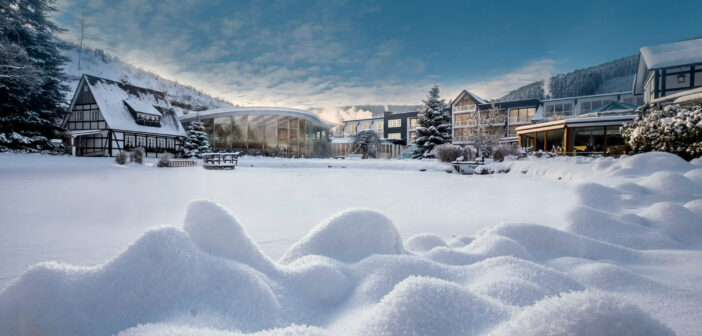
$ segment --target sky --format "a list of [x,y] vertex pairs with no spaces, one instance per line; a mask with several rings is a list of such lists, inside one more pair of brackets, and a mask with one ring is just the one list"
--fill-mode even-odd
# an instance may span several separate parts
[[87,47],[98,48],[132,64],[243,106],[282,106],[304,108],[365,104],[419,104],[431,86],[440,85],[443,98],[452,99],[463,89],[468,89],[485,98],[497,98],[518,87],[554,75],[636,54],[640,47],[702,36],[702,25],[698,15],[702,10],[702,1],[498,1],[385,1],[263,0],[245,1],[223,0],[57,0],[54,20],[66,30],[60,38],[76,43],[80,35],[80,16],[85,18],[85,43]]

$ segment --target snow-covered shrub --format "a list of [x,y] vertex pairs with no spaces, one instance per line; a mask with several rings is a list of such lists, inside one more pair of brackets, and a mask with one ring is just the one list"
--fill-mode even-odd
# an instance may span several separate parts
[[498,146],[494,151],[493,154],[493,160],[498,162],[502,162],[508,156],[517,156],[518,154],[518,149],[515,145],[511,145],[506,144]]
[[115,159],[116,163],[122,165],[126,164],[127,160],[128,157],[126,152],[122,151],[120,151],[117,155]]
[[464,147],[464,151],[463,158],[464,161],[473,161],[476,159],[477,155],[477,149],[471,145],[469,145]]
[[164,155],[160,157],[157,166],[160,167],[169,167],[170,163],[170,160],[172,156],[169,154],[164,154]]
[[465,159],[465,150],[461,146],[450,144],[442,144],[435,147],[432,152],[433,156],[442,162],[451,162],[455,161],[460,158]]
[[130,161],[133,162],[140,164],[143,164],[143,159],[145,156],[145,151],[143,147],[135,147],[130,153]]
[[669,105],[662,108],[646,105],[639,108],[639,116],[632,122],[622,126],[622,132],[626,142],[633,154],[654,151],[662,151],[675,154],[689,161],[702,155],[702,105]]
[[352,154],[362,154],[363,159],[370,158],[376,158],[378,149],[380,146],[380,142],[378,136],[376,132],[372,130],[361,130],[355,134],[352,149]]

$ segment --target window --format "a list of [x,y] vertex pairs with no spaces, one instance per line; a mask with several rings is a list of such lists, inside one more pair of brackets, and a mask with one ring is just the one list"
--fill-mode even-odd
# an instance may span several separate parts
[[370,129],[370,123],[366,122],[362,122],[364,123],[361,123],[359,129],[362,130],[366,130]]
[[100,115],[99,110],[92,110],[91,113],[91,120],[98,120],[100,119]]
[[572,103],[553,103],[545,106],[545,117],[561,116],[566,115],[571,115],[573,111],[573,107]]
[[388,128],[401,127],[401,119],[390,119],[392,120],[388,120]]
[[536,108],[532,107],[527,108],[513,108],[509,110],[509,123],[527,122],[531,121],[535,113]]
[[156,146],[156,138],[149,137],[148,140],[148,148],[155,148]]
[[410,142],[414,142],[414,140],[415,140],[417,136],[417,132],[415,131],[410,131],[409,134],[409,140]]
[[144,147],[146,144],[146,138],[143,136],[137,136],[136,139],[136,146]]
[[382,138],[383,128],[383,122],[381,121],[374,121],[373,126],[376,132],[380,134]]
[[88,92],[89,90],[88,86],[86,85],[84,85],[83,90],[84,92]]
[[124,142],[125,149],[127,147],[134,147],[135,145],[135,136],[131,135],[125,135]]
[[158,138],[158,148],[165,148],[166,146],[165,141],[166,143],[166,139],[162,138]]
[[351,123],[346,125],[346,132],[350,134],[356,133],[356,124]]
[[475,113],[466,113],[464,114],[455,114],[453,118],[453,120],[454,126],[469,126],[476,125],[476,117]]
[[74,111],[74,119],[77,121],[82,121],[83,119],[83,111],[78,110],[80,111]]
[[401,133],[389,133],[388,135],[388,139],[401,139],[402,137],[401,138]]
[[602,99],[587,101],[583,101],[581,104],[581,113],[584,113],[598,108],[606,105],[614,101],[612,98],[604,98],[606,99]]
[[410,118],[410,123],[409,121],[410,127],[410,129],[416,129],[418,125],[418,119],[416,118]]

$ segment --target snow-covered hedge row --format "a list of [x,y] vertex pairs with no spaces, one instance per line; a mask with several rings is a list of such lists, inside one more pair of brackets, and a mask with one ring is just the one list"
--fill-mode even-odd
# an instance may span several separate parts
[[622,127],[623,135],[634,154],[653,151],[662,151],[676,154],[687,160],[702,156],[702,105],[669,105],[662,109],[646,105],[640,108],[640,115],[632,123],[626,124]]

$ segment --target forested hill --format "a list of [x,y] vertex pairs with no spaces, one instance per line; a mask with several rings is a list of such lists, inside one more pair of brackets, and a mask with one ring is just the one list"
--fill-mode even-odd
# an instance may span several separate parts
[[499,99],[505,101],[533,98],[558,98],[616,92],[632,91],[633,81],[634,76],[637,70],[638,62],[638,56],[634,55],[595,66],[577,70],[564,74],[560,74],[550,78],[549,92],[545,92],[544,87],[544,81],[540,81],[529,84],[512,91]]
[[91,49],[83,48],[80,58],[80,69],[78,65],[79,51],[75,46],[61,52],[70,59],[64,66],[64,71],[67,76],[68,84],[71,90],[66,100],[70,100],[82,74],[86,74],[118,81],[122,81],[135,86],[166,92],[170,102],[179,114],[222,107],[228,107],[233,105],[220,99],[212,97],[192,87],[173,81],[165,79],[151,72],[133,66],[107,54],[99,49]]

